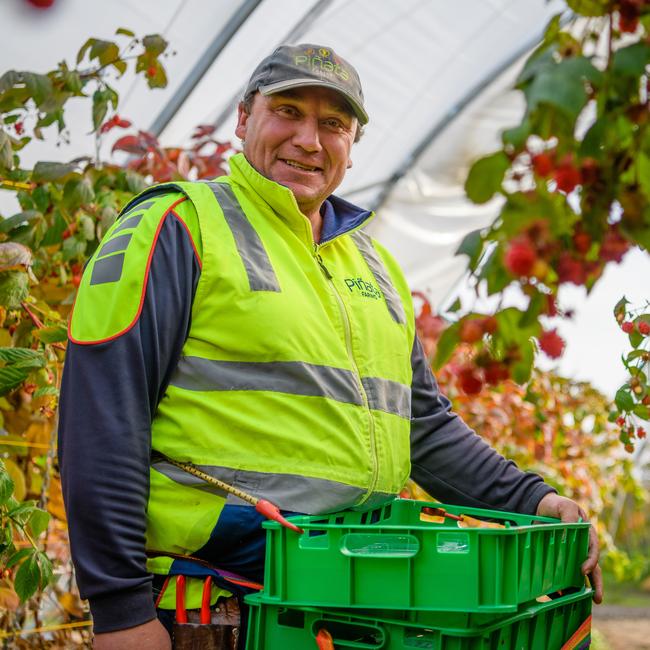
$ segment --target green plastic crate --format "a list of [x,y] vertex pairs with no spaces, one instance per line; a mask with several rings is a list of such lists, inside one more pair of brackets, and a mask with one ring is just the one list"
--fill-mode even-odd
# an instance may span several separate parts
[[[305,530],[301,536],[273,522],[266,522],[267,544],[263,599],[268,602],[303,606],[499,613],[515,612],[519,604],[565,588],[585,586],[580,567],[587,555],[589,523],[564,524],[554,519],[399,499],[367,512],[348,511],[327,516],[302,516],[290,519]],[[447,519],[440,524],[419,520],[422,507],[440,507],[454,514],[465,514],[506,524],[505,529],[460,528],[457,522]]]
[[434,650],[558,650],[564,649],[579,650],[589,647],[591,600],[591,589],[584,589],[579,593],[568,595],[553,601],[522,606],[517,613],[491,623],[463,628],[425,626],[374,617],[366,614],[314,608],[296,608],[265,603],[259,595],[246,597],[250,610],[246,650],[317,650],[316,636],[322,627],[332,635],[335,649],[354,648],[358,649],[409,650],[421,649]]

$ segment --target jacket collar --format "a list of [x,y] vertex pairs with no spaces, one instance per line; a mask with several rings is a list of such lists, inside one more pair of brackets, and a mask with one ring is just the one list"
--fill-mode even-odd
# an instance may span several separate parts
[[[300,211],[293,193],[287,188],[265,177],[256,171],[241,152],[229,158],[230,174],[231,180],[254,194],[255,199],[266,204],[301,238],[307,238],[309,244],[313,242],[311,223]],[[364,225],[375,216],[373,212],[361,208],[332,194],[325,202],[321,211],[323,218],[323,225],[320,244],[325,243]]]

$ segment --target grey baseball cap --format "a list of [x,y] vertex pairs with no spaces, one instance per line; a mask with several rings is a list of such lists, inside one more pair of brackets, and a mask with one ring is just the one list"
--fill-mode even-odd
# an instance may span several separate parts
[[368,116],[364,107],[364,98],[359,77],[355,69],[346,61],[340,57],[329,47],[313,44],[281,45],[269,56],[262,60],[253,73],[246,87],[244,98],[248,98],[257,91],[264,95],[268,95],[294,88],[309,86],[316,86],[330,88],[340,93],[349,104],[362,126],[368,122]]

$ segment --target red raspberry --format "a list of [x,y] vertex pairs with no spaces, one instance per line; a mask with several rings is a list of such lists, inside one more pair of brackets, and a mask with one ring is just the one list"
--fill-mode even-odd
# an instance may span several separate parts
[[633,33],[637,30],[639,23],[639,18],[637,17],[630,18],[620,15],[619,20],[619,27],[621,32],[626,33]]
[[564,252],[560,256],[557,266],[558,281],[560,284],[569,282],[579,286],[584,284],[586,280],[587,274],[581,262],[572,258],[569,253]]
[[646,432],[644,428],[642,427],[638,427],[636,432],[639,439],[642,439],[646,437]]
[[14,124],[14,129],[16,133],[16,134],[20,136],[24,131],[24,123],[21,121],[19,121]]
[[545,152],[534,156],[531,158],[532,166],[536,174],[541,177],[544,178],[550,175],[554,168],[552,156]]
[[460,369],[458,374],[461,390],[467,394],[477,394],[482,390],[483,382],[476,368],[472,366],[468,365]]
[[561,164],[557,167],[553,175],[553,177],[557,185],[557,189],[563,192],[568,193],[572,192],[576,187],[582,183],[581,173],[573,164],[572,158],[568,156],[563,159]]
[[650,394],[648,395],[646,395],[642,400],[642,404],[648,406],[650,406]]
[[531,242],[526,237],[520,237],[511,242],[504,256],[504,264],[510,273],[516,276],[521,276],[530,277],[537,258],[537,253]]
[[634,323],[630,321],[627,321],[622,323],[621,328],[625,333],[630,334],[634,332],[635,328]]
[[634,445],[631,443],[626,443],[624,447],[626,452],[631,453],[635,452],[634,451]]
[[619,416],[616,421],[616,424],[622,427],[623,426],[625,425],[626,421],[624,417],[620,416]]
[[498,328],[498,324],[497,319],[493,316],[489,316],[485,318],[481,322],[482,328],[484,333],[491,335],[495,333]]
[[510,376],[509,368],[504,363],[496,361],[492,361],[485,367],[484,372],[486,384],[495,385],[503,381],[507,380]]
[[585,158],[580,165],[580,171],[583,183],[586,184],[593,184],[599,179],[599,164],[594,158]]
[[605,235],[601,245],[600,256],[603,261],[613,261],[620,263],[623,257],[629,248],[629,242],[619,233],[617,228],[613,226]]
[[540,348],[545,354],[551,358],[557,358],[561,356],[565,346],[564,340],[558,335],[556,330],[554,329],[549,331],[544,331],[539,338],[539,342]]
[[460,340],[466,343],[474,343],[480,340],[483,335],[483,329],[480,322],[476,319],[464,321],[461,325],[460,332]]
[[650,332],[650,323],[649,323],[645,321],[640,321],[638,324],[638,330],[642,335],[647,336]]
[[579,231],[573,234],[573,241],[575,249],[580,253],[584,255],[588,252],[591,246],[592,241],[590,235],[583,231]]

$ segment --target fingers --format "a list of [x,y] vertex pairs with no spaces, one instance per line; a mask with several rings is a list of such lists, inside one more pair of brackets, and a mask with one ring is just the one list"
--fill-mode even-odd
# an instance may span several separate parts
[[587,557],[581,568],[582,573],[589,578],[591,585],[594,590],[593,601],[598,604],[602,602],[603,598],[604,588],[601,568],[598,564],[599,552],[599,543],[598,536],[593,526],[589,530],[589,545]]

